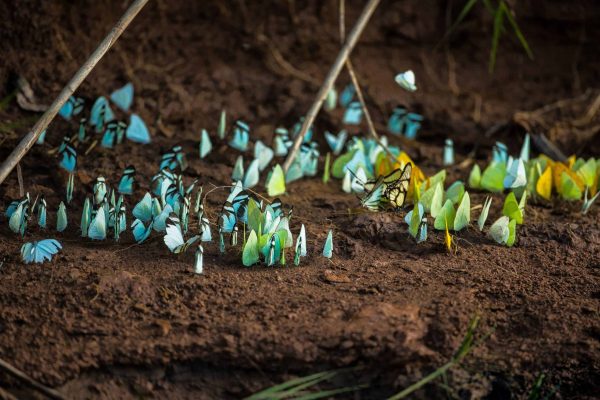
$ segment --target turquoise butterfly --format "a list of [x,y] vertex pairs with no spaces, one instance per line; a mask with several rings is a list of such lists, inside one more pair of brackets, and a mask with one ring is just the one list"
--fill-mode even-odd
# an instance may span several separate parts
[[81,98],[77,98],[73,96],[70,96],[66,103],[63,105],[59,111],[59,115],[65,119],[70,120],[72,116],[79,114],[83,109],[85,101]]
[[135,167],[130,165],[126,167],[120,180],[118,187],[118,192],[122,194],[129,195],[133,194],[133,184],[135,180],[136,171]]
[[52,260],[53,255],[57,254],[60,249],[62,249],[62,245],[55,239],[45,239],[40,241],[36,241],[32,243],[25,243],[21,248],[21,256],[26,264],[34,262],[35,263],[42,263],[47,260],[48,261]]
[[233,132],[233,137],[229,144],[233,148],[243,152],[247,150],[249,139],[249,135],[250,129],[248,125],[242,121],[240,120],[235,122]]

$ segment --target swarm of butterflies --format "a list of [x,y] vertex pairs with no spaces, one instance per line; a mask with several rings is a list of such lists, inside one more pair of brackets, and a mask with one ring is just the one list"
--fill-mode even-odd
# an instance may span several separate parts
[[[325,158],[323,181],[327,183],[330,175],[342,180],[342,191],[360,194],[360,204],[369,211],[399,211],[413,203],[413,209],[404,217],[409,233],[419,243],[427,239],[428,214],[433,220],[434,229],[445,231],[445,243],[450,251],[454,245],[450,231],[459,231],[469,226],[472,211],[469,194],[460,180],[443,189],[447,173],[443,170],[427,178],[405,152],[389,144],[385,135],[377,140],[355,136],[350,139],[345,128],[336,135],[325,131],[325,139],[331,150]],[[286,250],[294,246],[294,265],[307,255],[305,226],[301,227],[295,243],[290,228],[292,210],[284,211],[279,198],[270,203],[260,201],[252,190],[260,181],[260,175],[276,157],[285,157],[304,123],[301,118],[290,130],[280,127],[275,130],[272,148],[259,140],[254,143],[252,161],[245,165],[243,154],[238,155],[233,168],[231,191],[218,216],[219,251],[224,252],[227,234],[231,246],[236,246],[242,229],[242,263],[247,266],[262,262],[268,266],[286,264]],[[517,225],[522,224],[528,195],[550,200],[553,187],[566,201],[584,198],[583,213],[587,212],[598,196],[598,177],[600,173],[600,160],[570,158],[568,163],[555,162],[544,156],[529,161],[529,138],[527,134],[519,158],[510,157],[505,144],[497,143],[493,150],[492,161],[482,173],[478,165],[474,166],[468,180],[468,187],[493,192],[511,191],[506,197],[501,216],[489,227],[488,234],[496,242],[509,246],[515,243]],[[175,254],[183,253],[192,246],[196,246],[194,271],[201,274],[203,269],[203,243],[212,241],[211,224],[205,212],[202,187],[196,188],[196,180],[186,187],[182,173],[187,167],[187,158],[181,146],[176,145],[162,155],[149,192],[133,207],[131,229],[137,243],[143,243],[155,232],[162,235],[165,245]],[[110,149],[126,139],[142,144],[150,142],[150,134],[142,119],[130,111],[133,101],[133,85],[129,83],[106,97],[102,96],[95,100],[88,119],[80,118],[77,136],[64,138],[57,150],[59,165],[69,173],[66,190],[66,205],[73,200],[74,174],[77,164],[77,148],[87,145],[86,155],[97,145]],[[80,221],[81,236],[103,241],[111,234],[116,242],[127,228],[127,212],[124,197],[134,194],[135,166],[127,166],[114,190],[101,175],[96,179],[91,196],[86,197]],[[270,198],[286,193],[286,184],[302,178],[316,176],[320,152],[310,127],[295,159],[286,174],[278,163],[271,167],[266,178],[265,187]],[[28,193],[24,198],[11,203],[6,211],[11,230],[24,236],[30,219],[35,215],[39,226],[46,229],[47,205],[43,196],[31,201]],[[353,100],[357,90],[350,84],[339,95],[333,88],[326,97],[325,108],[332,111],[338,103],[344,108],[343,121],[345,125],[359,125],[362,119],[360,103]],[[222,110],[217,129],[218,137],[232,148],[245,154],[250,144],[250,126],[243,121],[236,120],[228,133],[226,112]],[[387,121],[390,133],[414,139],[424,117],[398,106]],[[20,252],[25,263],[47,261],[62,248],[54,238],[24,244]],[[85,100],[72,96],[59,112],[68,121],[83,111]],[[200,134],[199,155],[203,160],[211,153],[213,146],[209,132],[203,129]],[[407,71],[396,76],[396,82],[407,91],[416,91],[414,73]],[[60,233],[67,228],[67,207],[62,201],[57,208],[56,229]],[[443,165],[454,164],[453,142],[447,139],[443,151]],[[491,204],[489,196],[481,207],[478,224],[480,231],[484,229]],[[331,259],[333,252],[333,232],[329,230],[323,249],[323,255]],[[129,115],[129,124],[117,120],[110,104]],[[337,157],[330,166],[331,154]],[[45,132],[38,142],[44,143]]]

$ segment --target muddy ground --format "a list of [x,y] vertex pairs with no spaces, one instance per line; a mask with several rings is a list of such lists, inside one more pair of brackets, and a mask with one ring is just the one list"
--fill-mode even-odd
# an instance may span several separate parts
[[[89,100],[132,80],[136,89],[134,108],[149,123],[154,143],[145,147],[128,142],[111,151],[98,150],[80,159],[74,207],[69,208],[69,227],[64,234],[45,233],[34,227],[26,240],[54,236],[66,246],[52,264],[25,266],[18,255],[22,240],[11,233],[3,215],[0,226],[0,357],[70,398],[239,398],[291,377],[339,367],[357,366],[362,368],[341,377],[337,384],[366,383],[369,387],[347,398],[383,399],[447,362],[457,347],[473,314],[482,316],[481,333],[494,331],[449,377],[450,394],[434,383],[417,394],[421,398],[526,398],[538,374],[545,373],[544,391],[560,398],[593,399],[599,392],[600,209],[596,207],[584,218],[575,204],[530,205],[515,248],[497,247],[474,227],[458,235],[456,256],[445,253],[442,234],[430,232],[430,241],[416,247],[396,214],[347,215],[347,209],[357,207],[356,197],[341,193],[339,181],[323,185],[318,178],[292,183],[283,203],[294,206],[293,232],[306,224],[310,256],[298,267],[244,269],[237,249],[220,256],[216,245],[205,246],[205,274],[192,275],[192,254],[174,258],[162,244],[160,235],[138,247],[128,233],[119,243],[95,243],[79,238],[77,227],[82,202],[99,173],[116,184],[124,165],[135,164],[141,184],[133,198],[142,197],[162,153],[175,144],[184,145],[190,165],[185,174],[209,187],[229,184],[232,165],[237,153],[219,143],[206,161],[196,157],[200,128],[215,129],[220,108],[252,125],[252,137],[270,142],[274,125],[291,125],[307,110],[338,49],[337,2],[195,2],[151,1],[78,92]],[[516,8],[517,18],[536,58],[531,62],[508,32],[502,39],[495,74],[487,72],[492,20],[479,9],[461,27],[448,45],[435,48],[462,2],[414,1],[382,2],[352,57],[380,131],[393,107],[403,103],[427,117],[417,142],[401,145],[428,174],[441,168],[441,145],[447,136],[455,140],[460,163],[471,151],[483,166],[495,140],[505,140],[514,153],[520,146],[523,131],[510,122],[517,111],[533,109],[598,88],[600,7],[591,2],[523,1]],[[0,93],[7,98],[15,75],[26,77],[42,102],[49,103],[126,7],[123,1],[68,2],[18,1],[0,3],[1,35]],[[47,151],[76,127],[58,119],[48,131],[47,146],[36,146],[21,164],[28,192],[45,194],[52,217],[63,195],[65,178]],[[0,111],[1,131],[0,159],[6,157],[37,116],[10,102]],[[600,155],[600,137],[557,136],[553,137],[566,154]],[[419,91],[412,96],[391,83],[396,72],[409,68],[417,72]],[[317,132],[340,127],[341,110],[319,115]],[[0,188],[3,207],[19,195],[15,173]],[[28,399],[32,393],[0,372],[0,387]],[[319,256],[328,228],[334,229],[335,253],[331,261]],[[208,212],[213,218],[226,193],[218,190],[209,197]],[[470,167],[450,167],[451,179],[466,179]],[[348,25],[358,16],[362,2],[348,3]],[[502,198],[495,196],[491,217],[499,216]],[[474,194],[472,204],[482,202],[485,194]],[[340,87],[349,80],[343,73]]]

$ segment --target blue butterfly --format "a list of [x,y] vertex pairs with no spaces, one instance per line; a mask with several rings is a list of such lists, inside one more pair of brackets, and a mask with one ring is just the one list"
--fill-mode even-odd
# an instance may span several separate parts
[[59,111],[59,115],[65,119],[70,120],[72,116],[79,114],[83,110],[84,102],[83,98],[75,98],[74,96],[70,96],[66,103],[63,105]]
[[415,139],[418,131],[421,127],[421,123],[423,120],[423,116],[419,114],[415,113],[407,113],[405,121],[405,137],[409,139]]
[[399,135],[403,133],[404,127],[405,117],[407,113],[406,108],[398,107],[394,109],[388,121],[388,125],[387,125],[389,132],[395,135]]
[[250,163],[250,164],[246,171],[243,181],[243,188],[251,188],[255,186],[259,183],[260,176],[259,173],[259,168],[260,162],[257,158]]
[[343,123],[349,125],[358,125],[361,123],[363,112],[360,102],[355,101],[350,103],[345,111],[343,118]]
[[178,254],[186,251],[188,247],[198,240],[201,237],[198,235],[192,237],[186,241],[185,240],[180,226],[179,219],[175,217],[169,217],[170,223],[166,226],[166,234],[164,237],[164,241],[167,246],[172,253]]
[[78,132],[78,140],[81,144],[82,143],[85,141],[86,137],[86,127],[87,119],[85,118],[81,118],[80,120],[80,124]]
[[446,139],[443,151],[443,164],[444,166],[448,166],[454,164],[454,152],[453,141],[450,139]]
[[235,122],[233,133],[233,137],[229,144],[232,147],[240,151],[246,151],[248,146],[249,138],[249,126],[241,120]]
[[223,208],[219,217],[219,231],[222,233],[229,233],[233,232],[237,222],[236,213],[231,203],[226,202]]
[[201,134],[201,139],[199,147],[199,152],[201,160],[202,159],[206,157],[212,150],[212,143],[210,139],[210,137],[208,133],[205,129],[202,129]]
[[[305,117],[301,117],[298,122],[294,125],[292,129],[293,137],[295,138],[299,133],[301,129],[305,119]],[[303,142],[303,143],[307,143],[311,141],[314,131],[313,126],[312,126],[310,127],[309,127],[304,137]],[[291,145],[287,147],[291,147]]]
[[282,127],[280,127],[275,129],[275,137],[273,145],[274,149],[275,156],[283,156],[287,155],[289,149],[293,143],[289,137],[288,130]]
[[147,144],[151,142],[150,134],[145,124],[141,118],[136,114],[131,114],[129,126],[127,127],[126,134],[127,139],[134,142],[143,144]]
[[127,195],[131,195],[133,192],[133,184],[135,179],[136,171],[135,167],[130,165],[126,167],[122,176],[119,183],[118,190],[119,193]]
[[348,84],[341,93],[339,97],[339,102],[342,107],[347,108],[348,106],[352,101],[356,92],[356,89],[353,84]]
[[45,142],[46,132],[48,131],[44,130],[37,139],[36,144],[41,145]]
[[96,181],[93,188],[93,203],[94,205],[98,205],[105,201],[107,194],[107,190],[106,181],[104,177],[100,176],[96,179]]
[[492,151],[493,157],[493,161],[496,162],[502,162],[506,164],[508,163],[508,151],[507,147],[504,143],[500,142],[496,142],[495,146],[494,146]]
[[13,201],[9,206],[6,212],[7,219],[9,217],[9,226],[11,230],[15,233],[20,233],[23,237],[26,230],[30,215],[29,216],[30,199],[28,193],[22,200],[17,201]]
[[285,180],[287,184],[288,183],[295,181],[302,178],[303,176],[303,172],[302,167],[298,158],[296,158],[294,162],[291,165],[286,174]]
[[315,176],[317,173],[318,162],[319,152],[317,148],[319,146],[314,142],[309,143],[311,144],[306,143],[302,144],[300,150],[300,164],[302,167],[302,171],[304,176]]
[[90,239],[97,240],[106,240],[107,217],[104,205],[105,203],[99,207],[94,218],[92,220],[89,226],[87,235]]
[[38,205],[37,206],[38,224],[41,228],[45,229],[46,228],[47,208],[47,204],[43,196],[42,196]]
[[326,130],[325,135],[326,140],[332,151],[334,155],[338,155],[343,149],[348,136],[346,130],[341,130],[336,136]]
[[168,169],[173,171],[179,166],[182,172],[187,168],[187,161],[185,155],[181,146],[176,144],[168,153],[163,154],[159,168],[160,170]]
[[202,274],[203,272],[203,248],[201,244],[198,245],[195,255],[194,270],[195,274]]
[[128,111],[133,101],[134,92],[134,88],[132,83],[128,83],[121,88],[116,90],[110,95],[110,99],[122,110],[126,112]]
[[71,173],[74,172],[76,166],[77,160],[77,155],[76,151],[70,144],[70,137],[65,136],[60,146],[59,145],[58,153],[61,158],[60,166],[66,170]]
[[259,160],[259,170],[262,171],[267,167],[274,156],[274,151],[269,147],[265,145],[262,141],[258,140],[255,144],[254,151],[254,158]]
[[89,121],[90,125],[95,127],[98,133],[102,132],[106,123],[111,121],[115,118],[114,114],[111,109],[107,99],[103,96],[100,96],[95,102],[92,107]]
[[26,264],[34,262],[35,263],[42,263],[47,260],[50,261],[53,255],[57,254],[62,247],[58,241],[54,239],[45,239],[40,241],[36,241],[32,243],[25,243],[21,248],[21,256]]
[[115,144],[119,144],[122,143],[123,137],[127,128],[127,126],[124,122],[120,121],[111,121],[106,125],[106,129],[103,136],[101,143],[102,147],[109,148],[113,148]]

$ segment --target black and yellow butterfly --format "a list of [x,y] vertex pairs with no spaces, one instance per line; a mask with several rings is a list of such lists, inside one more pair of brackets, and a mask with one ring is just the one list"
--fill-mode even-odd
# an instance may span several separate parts
[[403,207],[407,196],[412,170],[412,165],[408,162],[403,169],[397,169],[385,177],[383,181],[386,186],[384,192],[383,196],[390,206],[394,209],[399,209]]

